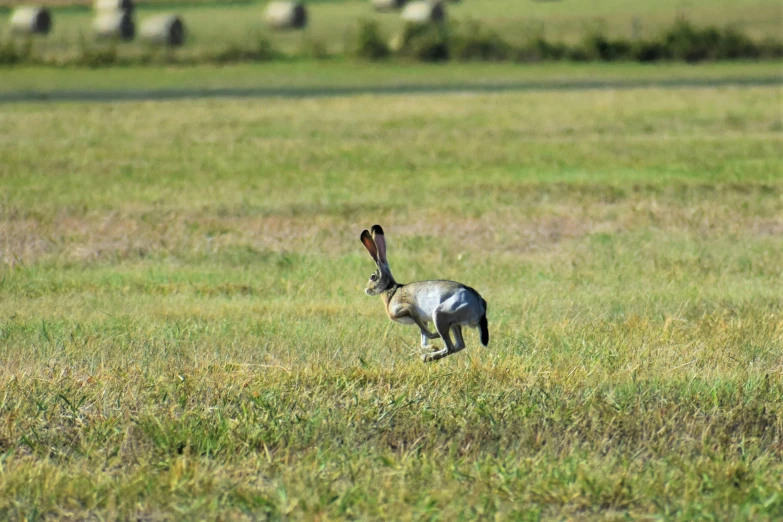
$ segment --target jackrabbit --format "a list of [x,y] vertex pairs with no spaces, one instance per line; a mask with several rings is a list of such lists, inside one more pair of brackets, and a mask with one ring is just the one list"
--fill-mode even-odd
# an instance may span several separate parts
[[[487,303],[476,290],[460,283],[444,280],[432,280],[401,284],[397,283],[390,270],[386,255],[386,244],[383,230],[380,225],[375,225],[371,228],[372,234],[365,229],[359,238],[377,265],[375,272],[371,275],[365,292],[369,295],[381,295],[385,305],[387,315],[393,321],[405,324],[416,324],[421,332],[421,346],[427,347],[430,339],[442,338],[446,346],[441,350],[421,355],[424,362],[435,361],[462,350],[465,346],[462,334],[462,325],[476,328],[480,331],[481,343],[488,347],[489,335],[486,315]],[[436,333],[430,332],[428,326],[429,321],[434,324]],[[450,332],[454,334],[455,343],[451,341]]]

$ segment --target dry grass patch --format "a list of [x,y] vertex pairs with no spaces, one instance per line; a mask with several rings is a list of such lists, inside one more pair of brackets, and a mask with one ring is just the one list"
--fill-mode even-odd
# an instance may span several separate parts
[[[694,233],[706,238],[730,235],[734,237],[779,236],[783,231],[783,204],[777,187],[744,187],[718,186],[668,188],[640,187],[629,190],[618,188],[595,192],[585,187],[560,187],[544,184],[498,187],[489,184],[470,189],[470,194],[501,203],[497,208],[484,208],[474,216],[465,215],[454,209],[427,208],[422,212],[403,209],[377,213],[372,219],[394,224],[391,230],[396,249],[429,238],[433,247],[440,247],[442,238],[459,238],[454,247],[461,252],[526,252],[554,248],[562,241],[571,241],[597,234],[619,234],[651,229],[676,233]],[[154,258],[165,256],[187,257],[215,254],[226,248],[246,248],[248,255],[271,253],[317,253],[332,257],[342,256],[354,251],[357,233],[369,224],[357,224],[354,216],[288,216],[284,214],[260,215],[264,210],[251,208],[233,215],[214,208],[205,208],[198,211],[92,212],[32,218],[14,210],[4,212],[1,220],[4,231],[0,252],[6,265],[31,264],[44,261],[85,262]],[[694,205],[682,206],[688,192],[703,199]]]

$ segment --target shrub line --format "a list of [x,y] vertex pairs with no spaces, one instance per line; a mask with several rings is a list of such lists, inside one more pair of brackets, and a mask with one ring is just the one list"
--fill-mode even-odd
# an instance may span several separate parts
[[[775,60],[783,58],[783,42],[770,38],[757,42],[735,28],[697,27],[685,20],[680,20],[656,38],[634,40],[608,36],[600,31],[592,31],[576,44],[550,41],[542,35],[531,36],[522,45],[512,45],[496,32],[486,28],[476,21],[456,23],[407,24],[400,34],[390,39],[382,34],[376,21],[361,20],[355,46],[345,53],[362,60],[377,61],[395,59],[426,62],[465,61],[484,61],[525,63],[551,61],[597,62],[630,61],[645,63],[665,61],[695,63],[709,61],[748,60]],[[327,59],[342,56],[329,53],[323,41],[306,39],[297,53],[287,54],[275,49],[268,37],[261,37],[246,46],[238,44],[207,50],[197,55],[183,54],[180,50],[147,48],[135,56],[122,52],[123,43],[101,44],[81,40],[79,52],[73,57],[48,58],[36,52],[33,38],[20,41],[11,39],[0,44],[0,66],[29,65],[101,67],[115,66],[225,64],[308,58]]]

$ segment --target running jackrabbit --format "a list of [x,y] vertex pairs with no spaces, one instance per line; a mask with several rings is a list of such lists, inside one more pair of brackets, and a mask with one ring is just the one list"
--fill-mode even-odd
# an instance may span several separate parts
[[[383,230],[380,225],[373,225],[371,233],[365,229],[361,234],[360,239],[378,267],[370,277],[365,293],[369,295],[381,295],[389,318],[393,321],[405,324],[416,324],[421,332],[421,345],[426,348],[430,339],[442,338],[446,346],[441,350],[421,355],[424,362],[435,361],[462,350],[465,346],[462,334],[462,325],[476,328],[480,331],[481,343],[488,347],[489,339],[488,325],[486,316],[487,304],[477,291],[465,285],[453,281],[441,280],[432,280],[401,284],[396,282],[390,270],[386,255],[386,244]],[[436,333],[429,332],[428,322],[434,323]],[[451,341],[450,332],[454,335],[455,342]]]

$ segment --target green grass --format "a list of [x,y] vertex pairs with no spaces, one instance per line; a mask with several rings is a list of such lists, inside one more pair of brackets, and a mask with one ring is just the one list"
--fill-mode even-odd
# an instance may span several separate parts
[[[543,33],[549,40],[573,42],[579,40],[589,31],[603,29],[611,36],[636,37],[651,37],[668,28],[679,18],[686,18],[699,26],[732,24],[753,38],[778,37],[783,20],[779,3],[775,0],[745,0],[740,2],[725,0],[663,0],[659,2],[574,0],[543,2],[511,0],[483,0],[479,2],[466,1],[448,5],[449,18],[457,21],[478,20],[514,44],[519,43],[531,35]],[[165,5],[161,7],[143,3],[137,10],[137,21],[162,10],[182,15],[188,30],[188,40],[185,48],[179,52],[181,56],[198,55],[208,49],[233,45],[246,45],[264,35],[268,36],[275,47],[289,53],[308,49],[314,41],[322,43],[329,52],[341,54],[351,50],[355,44],[359,21],[363,19],[378,21],[383,32],[390,37],[403,28],[401,20],[397,13],[376,13],[367,1],[354,0],[341,2],[320,2],[309,5],[310,22],[306,31],[270,33],[263,21],[264,2],[246,5]],[[54,9],[54,26],[49,38],[36,41],[36,52],[47,58],[72,56],[79,52],[78,43],[81,38],[91,41],[91,12],[87,9]],[[131,54],[143,52],[144,47],[140,42],[121,46],[123,51]],[[0,16],[0,28],[6,25],[10,12]]]
[[6,70],[0,88],[0,94],[55,93],[59,91],[92,92],[179,90],[202,90],[206,92],[223,89],[274,90],[286,91],[330,89],[372,89],[416,87],[448,88],[457,85],[480,88],[484,86],[527,86],[539,84],[546,88],[568,85],[577,86],[603,82],[610,86],[633,82],[647,82],[653,86],[665,82],[703,82],[707,83],[756,82],[783,82],[783,69],[780,62],[744,63],[716,63],[704,66],[675,63],[644,65],[635,63],[607,64],[551,63],[518,66],[488,63],[451,63],[447,67],[432,64],[372,63],[345,61],[316,62],[310,61],[220,66],[173,67],[169,68],[129,67],[102,69],[60,69],[45,67],[17,67]]
[[[783,247],[783,142],[779,86],[482,93],[478,94],[148,102],[5,104],[0,115],[0,502],[0,518],[209,519],[293,518],[298,519],[696,519],[771,520],[783,517],[783,378]],[[391,267],[399,280],[452,277],[477,288],[489,303],[491,346],[484,350],[470,331],[467,350],[429,366],[419,362],[418,333],[410,327],[388,323],[380,301],[363,294],[373,264],[358,242],[359,231],[377,222],[387,229]],[[621,69],[595,69],[597,74],[620,74]]]

